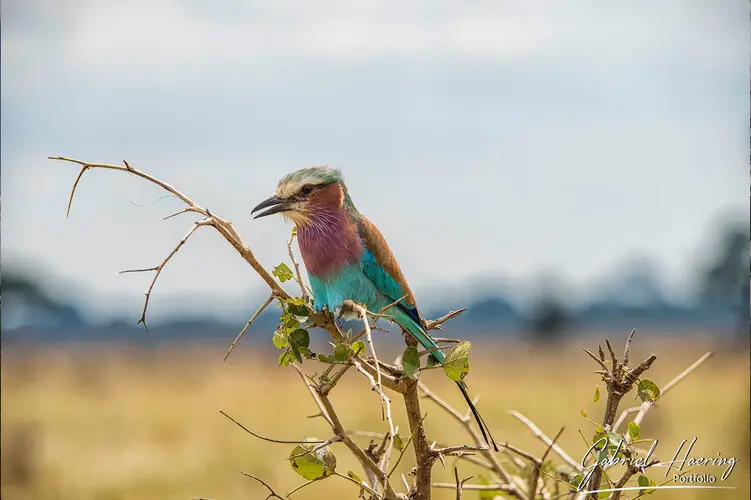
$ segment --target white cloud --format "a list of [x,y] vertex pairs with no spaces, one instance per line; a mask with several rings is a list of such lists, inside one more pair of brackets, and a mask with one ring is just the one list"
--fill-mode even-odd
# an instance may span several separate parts
[[210,18],[191,10],[186,3],[175,1],[149,2],[120,2],[92,3],[81,9],[73,24],[66,42],[71,60],[82,69],[108,69],[120,72],[149,71],[170,71],[179,66],[205,63],[214,59],[225,61],[271,60],[277,57],[312,58],[333,61],[355,61],[386,57],[404,60],[441,57],[479,57],[499,60],[526,56],[542,47],[547,37],[531,19],[478,12],[462,12],[461,8],[447,10],[438,17],[427,17],[407,11],[393,2],[390,9],[350,10],[343,13],[320,4],[313,10],[306,9],[303,4],[296,4],[281,15],[277,7],[268,6],[227,19]]
[[47,1],[18,2],[4,6],[3,68],[10,70],[10,90],[22,90],[29,85],[50,85],[41,68],[29,68],[29,60],[63,73],[84,72],[97,82],[124,79],[133,87],[192,85],[208,76],[231,72],[237,77],[253,78],[273,67],[300,63],[365,65],[380,60],[410,64],[477,64],[487,66],[569,64],[616,80],[668,60],[725,68],[742,58],[747,59],[746,23],[735,21],[733,3],[707,5],[687,0],[650,5],[649,10],[632,5],[585,1],[547,2],[402,2],[391,0],[378,2],[304,1],[247,2],[239,0],[217,2],[207,9],[203,4],[177,0]]

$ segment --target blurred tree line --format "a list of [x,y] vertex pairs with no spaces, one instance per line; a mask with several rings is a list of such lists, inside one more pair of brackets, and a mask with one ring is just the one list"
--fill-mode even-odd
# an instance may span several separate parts
[[[519,312],[503,296],[485,296],[468,305],[468,311],[455,322],[467,332],[496,333],[515,329],[530,334],[533,341],[548,343],[565,337],[567,333],[579,331],[589,326],[610,326],[619,328],[650,327],[650,323],[668,325],[689,325],[693,322],[711,324],[721,318],[731,318],[738,341],[748,342],[751,317],[749,310],[750,305],[751,261],[749,228],[740,222],[721,225],[717,235],[712,235],[713,251],[708,259],[698,270],[699,290],[695,303],[689,308],[675,305],[664,299],[659,283],[654,280],[655,271],[647,260],[618,269],[618,281],[606,296],[594,297],[582,308],[574,311],[553,276],[545,276],[538,285],[539,292],[528,312]],[[4,266],[0,283],[0,316],[4,331],[10,326],[29,325],[39,329],[62,328],[69,330],[86,327],[86,322],[77,307],[67,298],[56,297],[36,278],[17,269]],[[173,326],[185,330],[190,320],[176,317]]]
[[[751,296],[750,292],[751,276],[751,236],[748,226],[739,222],[724,225],[718,236],[714,255],[705,266],[699,270],[698,308],[727,312],[733,315],[737,323],[735,330],[739,340],[748,341],[749,331],[751,324]],[[552,283],[545,287],[533,307],[528,322],[529,328],[536,340],[545,342],[557,339],[572,326],[576,316],[569,308],[561,293],[555,293],[555,287]],[[634,269],[629,277],[633,288],[648,289],[652,306],[659,306],[662,299],[652,283],[648,269]],[[594,309],[590,303],[590,311]]]

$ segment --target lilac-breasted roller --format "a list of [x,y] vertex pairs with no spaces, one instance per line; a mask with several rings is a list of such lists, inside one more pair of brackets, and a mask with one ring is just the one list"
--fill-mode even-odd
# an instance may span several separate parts
[[[425,322],[418,311],[415,299],[397,262],[384,238],[376,226],[359,212],[349,195],[340,171],[326,167],[313,167],[299,170],[287,175],[280,180],[273,196],[257,205],[251,213],[266,208],[257,218],[279,213],[296,224],[299,248],[307,271],[313,295],[315,310],[327,309],[332,312],[339,310],[346,299],[363,305],[370,311],[376,312],[401,298],[405,297],[388,311],[389,317],[426,349],[434,349],[439,346],[428,333]],[[477,422],[485,440],[497,450],[496,444],[469,396],[466,384],[461,380],[458,385]],[[434,362],[443,363],[445,355],[439,348],[431,353]]]

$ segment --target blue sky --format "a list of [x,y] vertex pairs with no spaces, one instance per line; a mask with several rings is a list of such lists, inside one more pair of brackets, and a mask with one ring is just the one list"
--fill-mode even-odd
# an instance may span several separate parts
[[[248,210],[271,193],[278,179],[288,171],[318,163],[341,167],[357,206],[383,230],[415,291],[429,301],[444,293],[466,294],[467,283],[484,273],[520,282],[550,272],[561,277],[574,297],[630,259],[650,257],[675,298],[690,294],[695,265],[703,256],[705,241],[722,213],[748,214],[749,5],[739,0],[483,2],[222,1],[213,3],[168,1],[68,1],[8,0],[2,5],[2,261],[22,260],[79,285],[92,316],[138,311],[149,276],[117,275],[120,269],[155,266],[189,227],[189,220],[160,220],[180,205],[149,185],[112,172],[89,172],[82,181],[69,220],[64,211],[76,168],[44,159],[57,154],[116,164],[123,159],[180,187],[199,203],[232,220],[265,266],[281,261],[289,229],[280,218],[251,221]],[[152,311],[156,317],[188,304],[220,313],[250,309],[246,302],[264,289],[261,282],[219,236],[203,229],[169,266],[156,286]]]

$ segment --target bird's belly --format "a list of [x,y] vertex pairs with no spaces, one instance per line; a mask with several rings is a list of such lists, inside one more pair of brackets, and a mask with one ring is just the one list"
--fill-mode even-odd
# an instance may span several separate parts
[[318,277],[309,275],[314,301],[314,308],[319,311],[326,307],[332,312],[337,311],[345,300],[351,300],[365,305],[368,310],[376,312],[387,303],[386,299],[378,290],[373,282],[363,273],[362,268],[357,264],[347,266],[325,277]]

